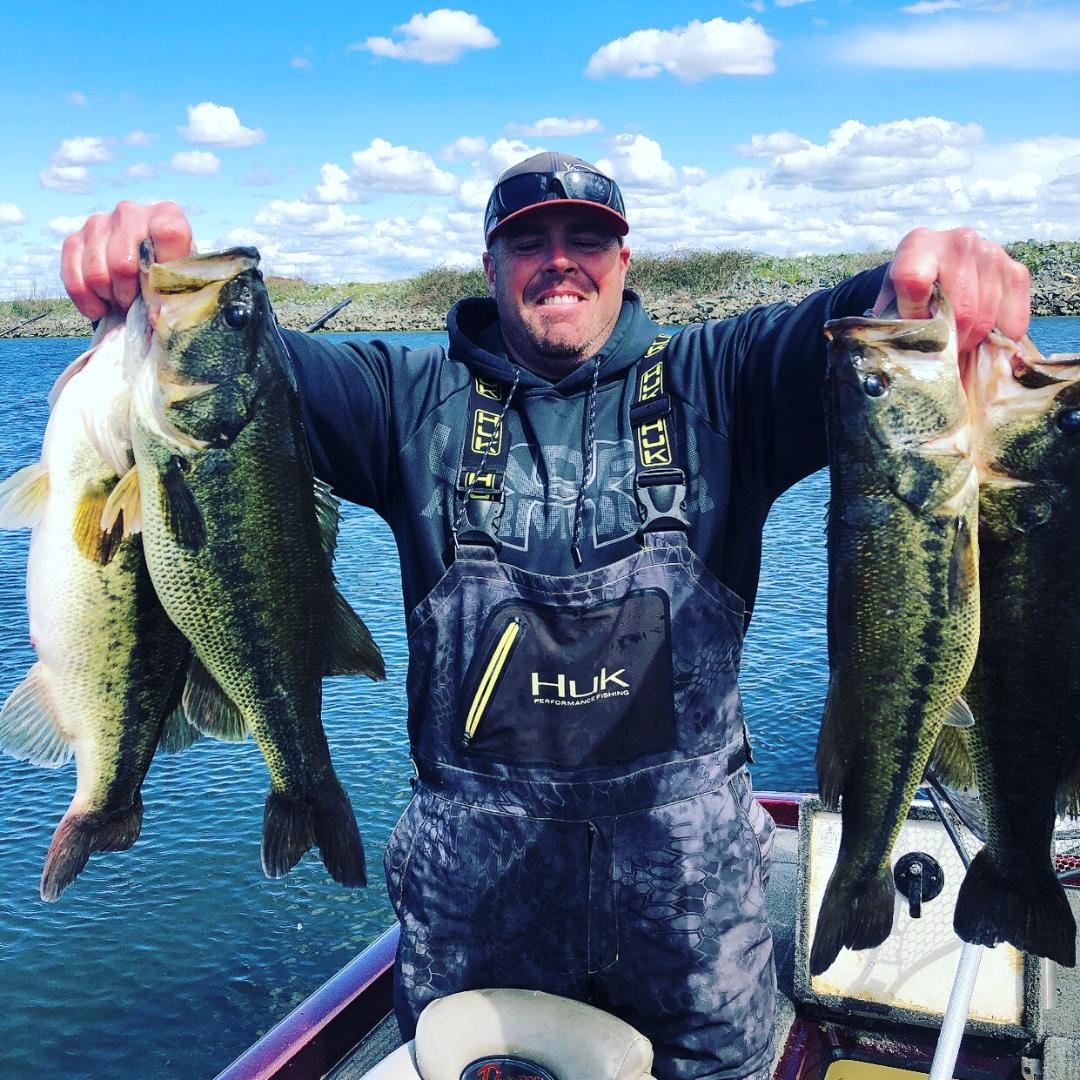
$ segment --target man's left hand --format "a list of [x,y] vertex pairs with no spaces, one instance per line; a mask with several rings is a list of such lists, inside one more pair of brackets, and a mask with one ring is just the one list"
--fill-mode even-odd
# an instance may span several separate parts
[[942,232],[919,228],[908,233],[897,247],[876,305],[880,309],[894,290],[900,318],[923,318],[929,315],[928,305],[934,283],[939,282],[955,313],[960,353],[974,349],[990,331],[996,328],[1012,339],[1019,340],[1027,331],[1030,314],[1030,277],[1026,267],[1010,257],[1000,245],[983,239],[972,229],[964,227]]

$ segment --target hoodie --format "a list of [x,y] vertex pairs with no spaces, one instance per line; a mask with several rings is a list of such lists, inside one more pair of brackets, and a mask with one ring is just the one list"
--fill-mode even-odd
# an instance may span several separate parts
[[[677,331],[663,354],[679,458],[687,477],[686,511],[690,545],[723,584],[744,599],[748,620],[757,590],[763,526],[772,502],[789,487],[826,462],[823,398],[826,358],[823,323],[831,318],[864,313],[875,301],[885,270],[878,267],[794,305],[759,306],[737,317],[689,325]],[[415,349],[380,341],[333,342],[295,332],[282,333],[294,366],[315,473],[345,499],[370,507],[388,522],[398,543],[406,611],[411,611],[444,573],[455,512],[454,490],[467,428],[472,376],[512,386],[516,368],[506,355],[493,300],[473,297],[455,305],[448,315],[449,345]],[[504,502],[498,530],[501,561],[537,573],[557,576],[612,563],[637,549],[638,508],[634,491],[635,454],[629,412],[636,391],[636,364],[660,331],[633,292],[627,290],[616,326],[599,354],[556,383],[522,368],[504,422],[510,444],[504,479]],[[581,567],[571,555],[577,517]]]

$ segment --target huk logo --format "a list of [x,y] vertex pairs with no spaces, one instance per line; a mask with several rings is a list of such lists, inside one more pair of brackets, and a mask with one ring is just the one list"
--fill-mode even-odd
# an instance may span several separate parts
[[532,695],[534,704],[581,705],[616,696],[629,696],[630,684],[623,679],[626,669],[622,668],[610,673],[603,666],[598,674],[593,676],[590,683],[582,683],[564,673],[557,673],[552,677],[542,678],[539,672],[531,672]]

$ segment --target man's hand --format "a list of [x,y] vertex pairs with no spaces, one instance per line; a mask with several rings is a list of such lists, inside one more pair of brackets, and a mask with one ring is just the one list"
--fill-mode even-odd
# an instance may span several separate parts
[[112,214],[93,214],[79,230],[65,240],[62,253],[61,273],[64,286],[78,310],[91,320],[98,320],[110,310],[126,311],[138,293],[139,245],[147,237],[154,243],[157,260],[164,261],[184,257],[191,253],[192,231],[183,210],[174,202],[164,202],[149,206],[125,201],[119,203]]
[[958,228],[943,232],[917,228],[906,235],[896,250],[876,305],[882,308],[894,289],[900,318],[921,318],[929,316],[928,306],[933,285],[937,280],[952,306],[956,317],[960,353],[973,350],[992,329],[996,328],[1016,341],[1026,333],[1030,314],[1030,278],[1026,267],[1008,256],[1001,246],[981,238],[971,228]]

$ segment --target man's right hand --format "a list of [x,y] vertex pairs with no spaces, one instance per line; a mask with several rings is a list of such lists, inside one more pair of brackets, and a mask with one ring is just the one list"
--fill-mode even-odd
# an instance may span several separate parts
[[156,257],[160,262],[185,257],[191,252],[192,242],[191,226],[180,206],[172,201],[146,205],[123,201],[109,214],[92,214],[79,230],[64,241],[60,272],[65,288],[78,310],[93,322],[111,310],[125,312],[139,291],[139,246],[148,237],[154,244]]

